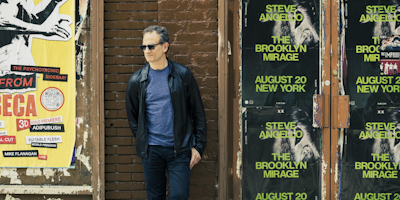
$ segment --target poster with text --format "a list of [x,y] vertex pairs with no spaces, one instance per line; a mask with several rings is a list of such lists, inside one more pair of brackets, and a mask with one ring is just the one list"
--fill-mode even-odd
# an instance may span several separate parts
[[320,129],[316,129],[312,127],[312,117],[309,110],[302,108],[277,108],[247,108],[243,115],[243,178],[242,176],[243,196],[244,200],[285,199],[307,199],[311,200],[320,199],[320,183],[319,164],[321,156],[320,149]]
[[400,166],[400,108],[382,108],[367,108],[352,109],[351,114],[351,123],[350,128],[346,130],[346,134],[342,164],[342,172],[341,199],[364,200],[374,199],[391,200],[400,199],[400,180],[399,176]]
[[382,106],[392,107],[393,106],[400,106],[400,78],[399,74],[400,54],[400,29],[399,0],[365,0],[363,1],[347,1],[347,14],[345,42],[345,51],[347,60],[344,60],[343,77],[346,95],[350,95],[350,99],[352,108],[374,108]]
[[71,0],[11,0],[7,1],[0,1],[0,64],[0,167],[69,167],[72,159],[76,137],[75,112],[75,54],[74,27],[75,1]]
[[242,105],[247,107],[256,106],[277,106],[311,107],[313,94],[318,93],[319,57],[320,36],[319,35],[319,1],[307,0],[302,1],[288,0],[263,0],[257,1],[243,0],[243,13],[242,30],[243,30],[242,43],[243,47],[242,52],[242,83],[243,89],[242,96],[243,101]]

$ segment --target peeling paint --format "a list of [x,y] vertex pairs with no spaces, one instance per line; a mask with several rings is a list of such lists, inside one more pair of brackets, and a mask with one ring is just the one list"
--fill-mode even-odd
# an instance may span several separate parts
[[53,169],[49,168],[43,168],[43,175],[47,178],[45,179],[49,179],[49,178],[54,176],[55,172]]
[[[327,163],[326,164],[323,158],[322,160],[321,167],[322,176],[321,177],[322,181],[321,179],[321,196],[322,194],[321,200],[323,200],[327,199],[327,195],[326,197],[327,191],[326,184],[324,180],[323,181],[323,176],[324,178],[327,172],[326,171],[328,166]],[[325,156],[323,154],[322,158]]]
[[15,198],[8,194],[7,194],[5,198],[5,200],[21,200],[19,198]]
[[[56,195],[72,195],[83,194],[88,195],[93,193],[93,188],[90,186],[53,186],[39,185],[41,186],[33,185],[2,185],[0,188],[0,194],[35,194]],[[45,195],[43,198],[46,199]]]
[[[61,169],[63,171],[64,176],[71,176],[71,174],[68,172],[68,169],[65,168]],[[60,170],[60,169],[59,170]]]
[[80,124],[83,124],[83,119],[81,117],[77,117],[77,122],[76,126],[77,126],[79,130],[80,128]]
[[76,156],[77,160],[81,161],[87,168],[89,172],[90,170],[90,173],[92,169],[89,163],[89,161],[90,157],[88,156],[84,156],[86,155],[81,154],[82,149],[82,145],[81,145],[77,148],[76,152]]
[[88,140],[88,132],[86,131],[84,131],[84,137],[83,146],[84,144],[83,148],[86,149],[86,144]]
[[26,175],[29,176],[35,177],[40,176],[42,176],[42,172],[40,168],[27,168],[26,171]]
[[0,178],[3,177],[10,178],[11,180],[10,179],[10,184],[20,184],[18,185],[22,184],[21,179],[19,179],[19,176],[17,172],[17,168],[0,168]]

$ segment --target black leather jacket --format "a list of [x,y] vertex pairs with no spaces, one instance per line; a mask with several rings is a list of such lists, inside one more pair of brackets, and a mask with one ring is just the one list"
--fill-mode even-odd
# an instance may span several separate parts
[[[174,123],[173,127],[174,131],[174,143],[175,153],[177,153],[190,150],[193,147],[202,155],[206,145],[206,120],[202,101],[197,83],[189,69],[185,66],[168,60],[168,65],[170,69],[168,80],[172,105],[174,113]],[[147,140],[147,130],[145,120],[145,114],[146,104],[145,99],[148,82],[149,63],[148,63],[132,75],[128,82],[126,93],[126,105],[128,118],[131,130],[136,138],[136,146],[138,157],[147,157],[147,151],[148,147]],[[192,124],[191,115],[193,120],[193,126]]]

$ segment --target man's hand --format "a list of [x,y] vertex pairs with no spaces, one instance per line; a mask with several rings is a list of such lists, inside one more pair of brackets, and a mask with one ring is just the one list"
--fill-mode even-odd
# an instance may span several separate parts
[[196,165],[201,159],[201,157],[198,151],[194,148],[192,148],[191,151],[192,154],[190,163],[190,169],[192,169],[194,165]]

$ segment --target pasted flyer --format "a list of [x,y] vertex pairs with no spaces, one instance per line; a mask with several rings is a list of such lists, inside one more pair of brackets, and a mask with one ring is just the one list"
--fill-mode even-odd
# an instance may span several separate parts
[[316,129],[312,127],[312,117],[309,110],[305,108],[273,108],[247,108],[242,117],[243,121],[243,197],[244,200],[285,199],[299,199],[303,200],[308,199],[312,200],[316,199],[320,199],[320,179],[319,164],[321,156],[320,149],[320,129]]
[[76,137],[75,112],[76,105],[75,98],[75,45],[74,36],[75,30],[73,20],[75,13],[75,0],[49,0],[45,1],[23,0],[14,0],[12,1],[0,1],[0,9],[3,15],[10,16],[8,22],[0,25],[0,137],[0,167],[69,167],[72,159]]
[[251,1],[247,0],[243,2],[243,20],[242,25],[243,33],[242,66],[243,106],[285,106],[308,107],[312,107],[312,95],[318,93],[319,59],[319,48],[320,44],[319,27],[319,1],[280,1],[276,0],[258,1]]

